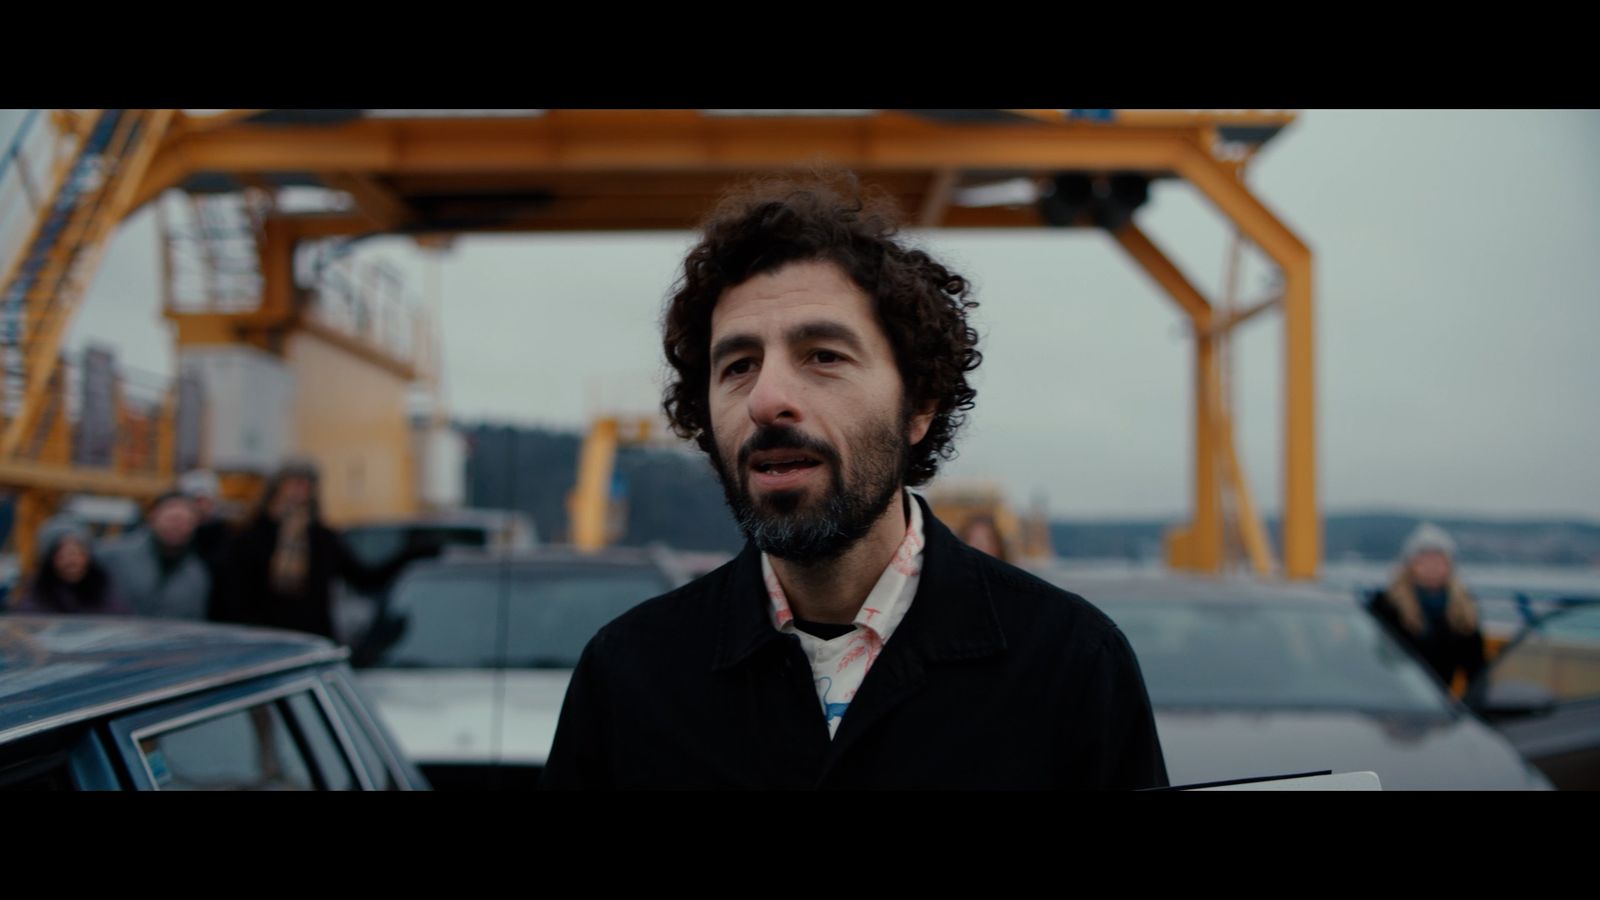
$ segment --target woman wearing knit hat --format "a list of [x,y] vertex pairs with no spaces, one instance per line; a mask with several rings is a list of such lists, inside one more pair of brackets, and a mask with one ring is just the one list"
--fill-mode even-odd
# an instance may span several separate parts
[[86,527],[72,519],[56,518],[46,523],[40,530],[38,541],[39,552],[34,575],[11,610],[17,612],[60,613],[86,613],[132,615],[131,609],[116,591],[103,567],[94,557],[92,537]]
[[1446,685],[1453,685],[1457,672],[1463,673],[1467,684],[1485,668],[1483,641],[1476,604],[1454,573],[1455,544],[1447,532],[1431,523],[1423,523],[1407,538],[1402,551],[1399,569],[1387,589],[1374,595],[1369,608],[1396,636],[1433,670]]

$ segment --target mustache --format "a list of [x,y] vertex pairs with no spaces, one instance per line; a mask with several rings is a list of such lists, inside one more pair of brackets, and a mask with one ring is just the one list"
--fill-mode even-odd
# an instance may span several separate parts
[[737,461],[740,472],[748,469],[749,459],[755,452],[786,449],[808,452],[818,456],[836,470],[840,462],[838,453],[831,444],[805,434],[794,427],[762,426],[740,448]]

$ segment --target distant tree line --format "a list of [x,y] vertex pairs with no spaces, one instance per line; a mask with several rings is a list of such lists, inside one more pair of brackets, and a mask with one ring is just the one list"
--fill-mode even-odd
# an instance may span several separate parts
[[[1566,520],[1501,520],[1386,514],[1336,514],[1323,517],[1324,558],[1334,560],[1388,561],[1396,558],[1406,537],[1421,521],[1430,521],[1449,531],[1458,543],[1458,556],[1463,562],[1544,565],[1600,565],[1600,524]],[[1053,521],[1052,540],[1057,554],[1065,557],[1159,559],[1163,552],[1163,535],[1174,523],[1160,520],[1116,521]],[[1279,545],[1281,534],[1280,520],[1270,517],[1265,524],[1275,545]]]

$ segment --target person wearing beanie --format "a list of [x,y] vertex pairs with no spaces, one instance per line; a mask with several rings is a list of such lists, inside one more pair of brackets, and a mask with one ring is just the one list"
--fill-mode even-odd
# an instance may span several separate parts
[[199,523],[195,528],[193,539],[195,550],[211,571],[212,577],[216,578],[216,568],[220,562],[220,555],[230,531],[229,523],[219,512],[220,481],[214,473],[208,470],[193,470],[180,477],[177,489],[192,501],[198,514]]
[[72,519],[57,518],[46,523],[39,533],[37,544],[39,550],[34,575],[22,590],[10,612],[126,615],[131,613],[130,607],[117,592],[105,569],[94,557],[92,536],[84,525]]
[[1446,531],[1430,523],[1423,523],[1405,540],[1397,570],[1387,588],[1373,595],[1369,604],[1370,611],[1447,685],[1452,685],[1458,672],[1462,673],[1469,684],[1486,666],[1476,603],[1454,574],[1455,543]]

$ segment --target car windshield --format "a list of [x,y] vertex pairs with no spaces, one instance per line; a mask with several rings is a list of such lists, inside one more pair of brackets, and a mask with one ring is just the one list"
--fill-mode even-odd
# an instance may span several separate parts
[[1159,708],[1281,709],[1336,709],[1380,713],[1449,713],[1448,700],[1431,677],[1360,608],[1267,606],[1238,603],[1118,602],[1097,598],[1092,601],[1117,623],[1134,647],[1153,705]]
[[396,586],[391,617],[404,625],[398,639],[377,657],[375,666],[402,668],[482,668],[499,666],[565,669],[574,667],[586,643],[603,625],[644,600],[664,592],[671,587],[661,574],[651,567],[565,564],[538,567],[515,564],[503,566],[437,566],[410,571]]

